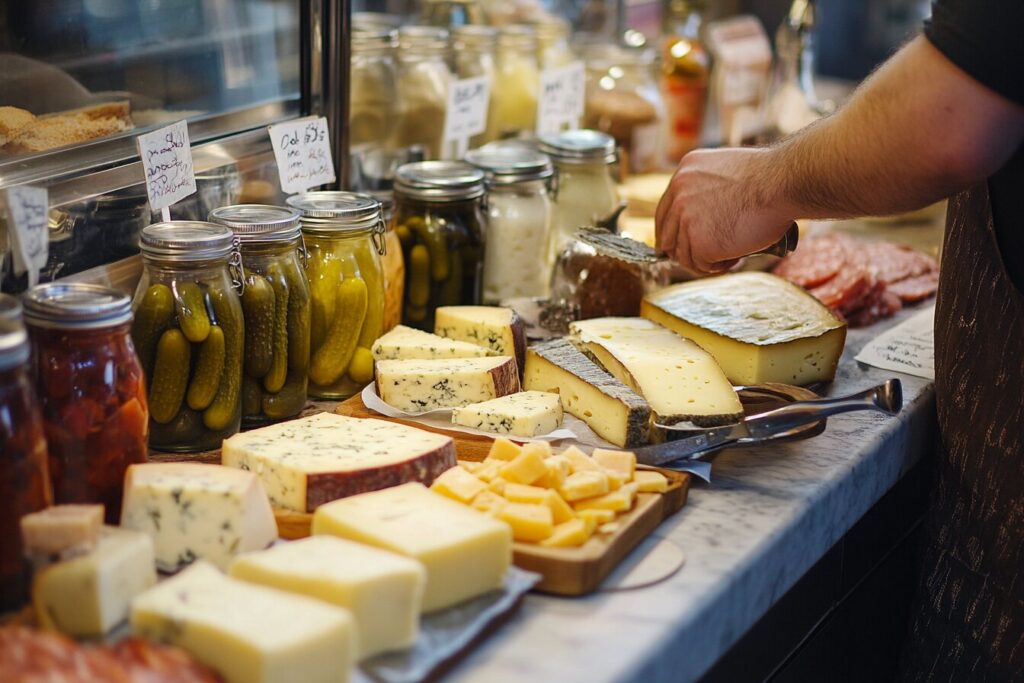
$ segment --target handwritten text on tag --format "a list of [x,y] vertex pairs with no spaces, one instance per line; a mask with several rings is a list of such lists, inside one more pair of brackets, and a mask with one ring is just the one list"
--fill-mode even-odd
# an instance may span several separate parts
[[274,125],[268,129],[275,155],[282,189],[286,193],[300,193],[316,186],[334,182],[336,178],[332,158],[328,125],[325,117],[309,117]]
[[48,195],[46,189],[28,186],[8,187],[6,194],[6,201],[10,236],[13,255],[15,273],[20,274],[28,271],[30,287],[37,284],[40,270],[45,266],[48,256]]
[[576,129],[584,111],[584,99],[585,77],[583,62],[575,62],[567,66],[553,69],[547,69],[541,72],[538,105],[538,134],[554,134],[566,128]]
[[486,76],[453,81],[448,91],[448,104],[444,137],[446,141],[465,139],[483,132],[486,128],[490,95],[490,79]]
[[137,137],[137,142],[146,180],[147,193],[152,209],[164,209],[197,191],[187,125],[184,120],[152,132]]

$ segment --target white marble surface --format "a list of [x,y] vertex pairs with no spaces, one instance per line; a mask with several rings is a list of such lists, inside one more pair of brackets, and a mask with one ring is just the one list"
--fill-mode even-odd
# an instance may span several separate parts
[[[452,670],[445,680],[499,682],[546,681],[598,683],[605,681],[689,681],[698,678],[806,572],[907,470],[933,442],[935,430],[933,390],[929,381],[902,375],[905,403],[903,412],[895,418],[860,412],[831,418],[825,433],[811,440],[759,450],[725,452],[715,461],[713,484],[693,486],[688,505],[654,532],[681,546],[687,563],[671,579],[647,588],[570,599],[529,595],[520,613]],[[883,381],[895,374],[857,364],[852,358],[866,341],[892,322],[859,331],[851,331],[838,376],[829,393],[850,393]]]

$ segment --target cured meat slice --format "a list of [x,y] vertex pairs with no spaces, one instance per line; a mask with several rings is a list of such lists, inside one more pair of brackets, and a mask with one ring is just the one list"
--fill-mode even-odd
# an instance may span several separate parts
[[824,237],[808,239],[802,242],[795,251],[781,260],[774,269],[775,274],[808,289],[824,284],[836,276],[847,262],[847,238],[830,235]]
[[885,318],[890,317],[902,309],[902,303],[898,297],[890,291],[883,288],[877,298],[871,305],[853,312],[848,316],[848,323],[853,327],[865,327]]
[[888,286],[889,291],[896,295],[905,303],[912,303],[924,300],[933,295],[938,287],[939,278],[937,272],[929,272],[922,275],[905,279]]
[[937,265],[934,260],[906,245],[898,245],[885,242],[864,243],[862,253],[875,270],[879,279],[889,284],[937,270]]
[[870,273],[865,269],[857,267],[850,267],[841,270],[837,275],[824,284],[809,290],[812,294],[828,307],[841,312],[852,310],[850,304],[861,300],[874,285],[873,279]]

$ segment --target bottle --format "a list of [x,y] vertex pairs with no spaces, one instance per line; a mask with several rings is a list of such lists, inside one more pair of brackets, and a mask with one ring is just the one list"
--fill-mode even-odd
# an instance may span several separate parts
[[666,161],[674,165],[687,153],[696,147],[700,140],[707,101],[710,67],[710,56],[700,37],[705,5],[703,0],[669,0],[665,8],[662,53],[661,89],[667,112]]

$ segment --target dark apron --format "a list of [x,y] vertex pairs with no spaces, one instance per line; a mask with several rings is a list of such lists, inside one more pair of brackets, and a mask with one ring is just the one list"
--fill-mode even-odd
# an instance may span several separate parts
[[[911,681],[1024,681],[1024,298],[1006,274],[996,241],[987,184],[957,196],[950,202],[935,320],[937,409],[942,442],[928,525],[917,606],[902,666],[903,679]],[[1024,231],[1024,223],[1013,228]]]

